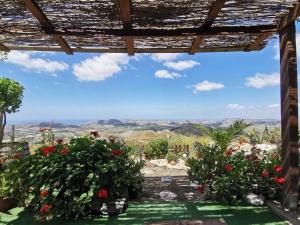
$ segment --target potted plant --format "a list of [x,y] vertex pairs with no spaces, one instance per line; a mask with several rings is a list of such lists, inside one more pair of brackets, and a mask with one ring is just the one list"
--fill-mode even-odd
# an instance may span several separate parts
[[178,155],[174,152],[168,152],[166,156],[168,163],[170,163],[172,165],[176,165],[176,164],[178,160]]
[[0,177],[0,212],[5,212],[10,209],[14,207],[15,205],[15,200],[11,198],[8,197],[9,189],[8,183],[6,181],[3,174],[1,174]]

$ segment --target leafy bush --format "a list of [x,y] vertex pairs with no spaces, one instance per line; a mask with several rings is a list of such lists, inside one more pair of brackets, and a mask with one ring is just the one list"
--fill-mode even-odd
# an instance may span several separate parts
[[261,144],[265,142],[274,143],[280,143],[281,137],[280,129],[276,128],[271,130],[266,126],[264,130],[262,131],[258,131],[257,129],[253,129],[247,133],[247,137],[249,138],[251,144]]
[[155,159],[164,158],[168,152],[168,141],[163,139],[159,139],[157,140],[151,141],[151,142],[147,144],[145,149],[144,152],[146,158],[149,159]]
[[203,128],[205,129],[208,136],[210,136],[215,143],[217,145],[224,151],[225,151],[233,140],[235,138],[236,138],[243,133],[244,129],[245,129],[253,124],[247,123],[243,120],[239,120],[241,121],[236,121],[228,127],[227,128],[223,128],[215,127],[217,128],[212,127],[208,128]]
[[70,140],[69,144],[60,144],[53,146],[39,148],[34,155],[19,159],[11,162],[6,165],[6,179],[9,183],[11,194],[19,199],[25,207],[30,208],[35,212],[37,217],[42,220],[46,220],[57,217],[75,218],[79,216],[88,215],[96,209],[99,209],[103,203],[117,198],[126,196],[128,187],[135,189],[140,189],[143,179],[140,173],[142,167],[142,163],[136,162],[128,157],[129,148],[125,146],[109,143],[104,140],[97,140],[90,137],[85,137]]
[[175,152],[171,151],[169,151],[166,156],[168,162],[175,161],[177,161],[179,157],[178,156]]
[[281,177],[281,167],[278,165],[280,161],[278,152],[267,152],[259,149],[254,146],[248,151],[240,150],[238,147],[229,149],[224,153],[220,147],[216,145],[211,146],[207,145],[197,144],[196,149],[198,149],[197,158],[191,158],[186,162],[190,168],[188,172],[189,178],[193,181],[197,182],[201,187],[205,187],[209,193],[208,197],[217,200],[228,203],[233,203],[239,200],[250,192],[263,195],[268,198],[273,198],[277,197],[282,184],[284,183],[284,178]]

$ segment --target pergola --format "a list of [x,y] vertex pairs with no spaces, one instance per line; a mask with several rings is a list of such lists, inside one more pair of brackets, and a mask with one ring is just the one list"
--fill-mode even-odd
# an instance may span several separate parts
[[206,52],[257,51],[263,49],[271,38],[278,34],[280,38],[281,111],[282,154],[285,182],[283,189],[282,203],[284,207],[293,210],[297,208],[298,198],[298,176],[299,172],[298,159],[298,111],[297,66],[295,29],[295,21],[300,14],[300,0],[0,0],[0,50],[4,51],[17,50],[44,51],[60,51],[70,54],[77,52],[84,52],[127,53],[131,55],[138,53],[185,53],[192,54]]

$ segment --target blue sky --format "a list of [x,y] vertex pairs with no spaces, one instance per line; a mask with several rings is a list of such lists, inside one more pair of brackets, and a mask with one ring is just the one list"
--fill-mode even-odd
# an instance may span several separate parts
[[[24,52],[11,52],[8,56],[8,60],[0,62],[1,76],[11,78],[23,84],[25,88],[23,104],[19,112],[8,117],[9,121],[52,120],[88,120],[113,118],[130,119],[206,119],[238,118],[280,119],[279,98],[279,65],[277,44],[278,40],[273,40],[263,51],[246,53],[242,52],[230,53],[204,53],[191,56],[184,54],[136,54],[133,58],[123,54],[88,54],[76,53],[72,57],[62,53]],[[300,43],[300,34],[297,38]]]

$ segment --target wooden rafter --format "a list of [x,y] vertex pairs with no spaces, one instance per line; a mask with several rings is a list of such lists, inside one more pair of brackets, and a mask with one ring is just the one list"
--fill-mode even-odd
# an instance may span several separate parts
[[264,33],[260,35],[259,35],[257,39],[249,46],[245,48],[245,51],[249,51],[260,50],[264,47],[264,41],[273,35],[273,33]]
[[[208,15],[203,24],[201,28],[201,29],[206,30],[206,31],[210,29],[214,21],[217,17],[225,4],[226,0],[215,0],[209,11]],[[199,37],[199,35],[193,42],[189,52],[189,54],[194,54],[199,46],[203,41],[203,37]]]
[[294,7],[291,8],[288,14],[287,14],[279,20],[278,27],[278,31],[280,31],[282,30],[297,19],[300,15],[300,0],[298,0],[295,4],[294,2]]
[[10,49],[1,43],[0,44],[0,51],[10,51]]
[[[139,48],[134,50],[137,53],[187,53],[189,52],[189,48]],[[102,48],[72,48],[73,53],[74,52],[93,53],[126,53],[128,52],[126,48],[108,48],[110,49]],[[57,47],[32,46],[10,46],[12,45],[8,46],[7,47],[12,50],[33,51],[49,51],[60,52],[64,51],[61,48]],[[208,52],[228,52],[239,51],[243,51],[245,50],[243,46],[240,46],[236,47],[227,47],[205,48],[201,48],[201,52],[198,48],[197,52],[205,53]]]
[[[54,28],[53,26],[46,16],[34,0],[23,0],[23,1],[25,4],[25,6],[33,15],[40,23],[44,29],[49,30],[54,30]],[[53,34],[52,39],[56,41],[60,46],[67,54],[72,55],[73,53],[70,47],[61,35],[54,35]]]
[[[132,27],[131,15],[130,10],[130,0],[118,0],[119,12],[119,13],[123,26],[124,29],[131,29]],[[134,41],[133,37],[126,37],[122,39],[125,41],[127,48],[128,52],[128,55],[134,55]]]
[[49,29],[45,28],[46,34],[51,35],[76,36],[81,36],[85,37],[99,35],[109,35],[121,37],[176,37],[199,36],[215,36],[222,35],[220,36],[235,35],[245,35],[249,34],[270,33],[277,33],[277,25],[259,25],[257,26],[232,26],[212,27],[208,30],[199,28],[189,28],[167,29],[94,29],[75,31],[75,28],[71,28],[67,29],[66,28],[62,28],[58,30]]
[[199,46],[200,45],[203,43],[204,38],[201,36],[197,36],[193,42],[188,54],[192,55],[196,53]]

